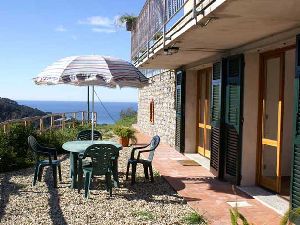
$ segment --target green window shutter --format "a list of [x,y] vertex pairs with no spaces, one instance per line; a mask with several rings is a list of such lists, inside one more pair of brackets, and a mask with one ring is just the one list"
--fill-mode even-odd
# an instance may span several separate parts
[[211,86],[212,84],[211,90],[212,94],[211,95],[211,116],[210,114],[211,120],[211,155],[210,164],[211,172],[216,176],[220,178],[223,176],[223,158],[221,150],[221,143],[222,137],[221,139],[222,131],[221,133],[222,127],[223,109],[223,103],[222,99],[223,93],[222,76],[223,78],[222,72],[224,64],[223,60],[222,62],[218,62],[213,64],[212,80]]
[[185,73],[183,70],[180,70],[176,71],[176,106],[175,104],[176,110],[176,122],[175,141],[175,146],[176,150],[180,152],[184,152],[185,130]]
[[294,208],[300,207],[300,35],[298,35],[296,39],[296,69],[294,85],[294,97],[294,134],[293,153],[292,165],[291,188],[291,207]]
[[244,64],[244,59],[243,55],[238,55],[227,58],[227,68],[225,86],[225,116],[224,131],[225,169],[224,173],[225,179],[237,185],[241,184],[240,183],[241,175],[240,169],[241,165],[241,151],[242,139],[243,97],[243,86]]

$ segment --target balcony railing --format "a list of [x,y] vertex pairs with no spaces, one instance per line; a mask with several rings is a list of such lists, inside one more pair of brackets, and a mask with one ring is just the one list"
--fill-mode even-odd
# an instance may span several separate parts
[[161,45],[165,46],[165,41],[170,39],[167,36],[168,32],[178,25],[188,15],[190,15],[190,18],[194,18],[200,14],[216,0],[147,0],[143,8],[134,24],[131,34],[131,57],[134,64],[138,63],[147,57],[152,53],[157,46]]

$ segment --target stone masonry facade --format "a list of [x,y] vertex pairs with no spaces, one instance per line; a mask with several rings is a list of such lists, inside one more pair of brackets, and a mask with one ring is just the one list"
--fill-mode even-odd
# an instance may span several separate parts
[[[149,79],[150,85],[139,90],[138,109],[138,126],[141,131],[149,135],[153,136],[157,134],[161,137],[161,141],[165,142],[172,146],[175,146],[175,129],[176,125],[175,94],[175,75],[174,71],[167,71],[160,74],[154,76]],[[152,123],[150,120],[150,104],[152,100],[154,103],[154,120]]]

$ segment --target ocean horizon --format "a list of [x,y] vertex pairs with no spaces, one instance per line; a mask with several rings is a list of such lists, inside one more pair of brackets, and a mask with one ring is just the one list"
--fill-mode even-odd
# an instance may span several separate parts
[[[39,100],[16,100],[18,104],[27,106],[38,109],[45,112],[50,113],[61,113],[68,112],[87,111],[88,106],[86,101],[53,101],[45,100],[47,101]],[[137,102],[102,102],[104,106],[99,102],[95,102],[95,110],[97,113],[97,124],[113,124],[120,119],[120,111],[130,108],[137,110]],[[92,109],[92,104],[90,101],[90,112]],[[104,107],[107,109],[108,113],[105,111]]]

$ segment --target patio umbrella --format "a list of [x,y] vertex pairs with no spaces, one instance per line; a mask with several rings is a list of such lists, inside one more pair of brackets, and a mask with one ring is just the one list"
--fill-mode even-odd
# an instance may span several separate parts
[[[94,86],[101,86],[113,88],[120,87],[130,87],[141,88],[148,84],[148,80],[137,68],[127,61],[107,56],[95,55],[88,55],[84,56],[73,56],[64,58],[45,68],[37,77],[33,78],[35,83],[38,85],[46,85],[69,84],[79,86],[92,86],[92,111],[94,115]],[[92,117],[92,135],[94,128],[94,116]],[[93,141],[93,134],[92,139]]]

